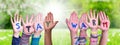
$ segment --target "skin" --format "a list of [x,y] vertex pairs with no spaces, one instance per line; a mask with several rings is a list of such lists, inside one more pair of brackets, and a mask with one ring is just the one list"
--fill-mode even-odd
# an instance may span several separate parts
[[[66,19],[66,23],[70,31],[71,39],[71,45],[75,45],[75,41],[78,39],[74,39],[77,37],[78,25],[79,22],[78,17],[76,13],[77,12],[72,12],[72,13],[69,19]],[[73,28],[71,24],[72,23],[73,23],[77,24],[76,28]]]
[[[23,33],[27,35],[31,35],[34,31],[33,24],[34,23],[33,18],[33,14],[30,19],[29,21],[28,19],[28,14],[26,17],[26,21],[25,23],[22,17],[23,29],[24,32]],[[29,28],[29,32],[28,33],[28,28],[25,27],[28,26],[32,26]]]
[[[47,16],[46,16],[43,24],[44,24],[45,33],[44,37],[45,35],[44,41],[45,39],[45,45],[52,45],[52,36],[51,38],[52,34],[51,36],[52,30],[58,22],[59,21],[54,21],[53,15],[50,11]],[[46,23],[49,22],[49,25]]]
[[[40,36],[42,31],[43,31],[43,20],[42,15],[39,13],[36,17],[34,21],[34,28],[35,32],[34,33],[34,37],[39,37]],[[37,26],[39,23],[40,25],[42,28],[42,29],[38,29],[37,31]]]
[[[11,21],[13,28],[13,36],[17,38],[19,37],[19,35],[23,28],[22,29],[21,22],[21,17],[17,14],[14,15],[14,20],[11,16]],[[20,23],[19,27],[20,25],[20,28],[18,29],[16,29],[16,23]]]
[[[107,45],[108,34],[108,30],[110,26],[110,22],[108,16],[106,16],[105,12],[101,12],[103,11],[99,12],[100,25],[99,27],[102,31],[102,36],[101,37],[100,44],[98,45]],[[108,27],[104,26],[103,22],[104,23],[107,22],[107,26]]]
[[[86,30],[88,29],[88,25],[85,23],[87,20],[87,14],[85,13],[84,12],[80,18],[79,24],[81,25],[79,25],[80,29],[80,35],[78,36],[82,37],[86,37],[87,40],[87,35]],[[86,27],[84,28],[80,28],[82,27],[82,23],[84,23]],[[83,45],[87,45],[85,44],[80,44]]]
[[[92,32],[96,32],[96,34],[92,34],[91,32],[92,35],[97,36],[98,34],[98,15],[95,16],[95,10],[93,13],[91,9],[90,14],[91,15],[87,15],[87,16],[89,20],[89,23],[87,20],[86,24],[90,27],[91,31]],[[96,43],[92,42],[91,41],[95,39],[91,38],[90,39],[90,45],[97,45],[97,41]],[[93,25],[93,20],[97,21],[94,23],[97,25]]]

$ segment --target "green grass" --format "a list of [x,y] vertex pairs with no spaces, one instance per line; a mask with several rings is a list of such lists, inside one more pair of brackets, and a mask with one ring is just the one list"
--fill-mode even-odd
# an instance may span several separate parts
[[[52,34],[52,39],[53,45],[71,45],[70,33],[68,29],[53,29]],[[11,29],[0,29],[0,45],[11,45],[12,37],[13,32],[12,31]],[[120,45],[119,41],[120,43],[120,29],[110,29],[109,32],[108,42],[107,45]],[[41,40],[40,41],[40,45],[44,45],[44,32],[43,30]],[[87,32],[89,37],[90,31],[89,29]],[[101,33],[100,29],[99,31],[99,35]],[[89,44],[89,41],[87,41],[87,45]],[[79,34],[79,33],[78,32],[78,34]],[[99,36],[99,38],[100,38],[100,37]]]

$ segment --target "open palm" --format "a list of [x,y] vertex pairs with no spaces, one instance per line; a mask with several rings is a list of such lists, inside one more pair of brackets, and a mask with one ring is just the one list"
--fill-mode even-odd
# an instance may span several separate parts
[[36,17],[34,21],[34,28],[35,32],[34,35],[40,34],[43,30],[43,19],[41,14],[39,13]]
[[58,22],[59,21],[54,21],[53,15],[50,11],[47,16],[45,18],[44,23],[44,27],[45,31],[51,31],[55,26]]
[[14,33],[20,33],[18,32],[22,31],[21,21],[21,17],[19,15],[15,14],[14,17],[14,18],[13,20],[11,16],[11,21],[13,28]]
[[90,11],[90,15],[87,16],[89,20],[89,22],[87,22],[87,24],[91,29],[95,29],[98,28],[98,15],[95,15],[95,12]]
[[104,12],[100,12],[99,14],[100,22],[101,22],[99,28],[102,30],[108,30],[110,26],[110,22],[108,17],[106,16]]
[[29,35],[30,35],[34,32],[33,23],[33,14],[31,17],[29,22],[28,20],[28,14],[26,17],[26,24],[22,18],[23,27],[24,31],[23,29],[24,33],[24,34]]
[[70,17],[69,19],[66,19],[66,23],[70,31],[75,32],[77,32],[78,28],[78,22],[79,22],[77,14],[74,12],[73,12]]

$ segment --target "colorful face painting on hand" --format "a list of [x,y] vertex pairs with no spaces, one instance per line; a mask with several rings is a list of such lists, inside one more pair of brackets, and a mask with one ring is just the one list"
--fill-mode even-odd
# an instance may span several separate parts
[[28,28],[28,33],[29,31],[31,27],[32,26],[26,26],[27,30]]
[[75,28],[76,28],[77,24],[73,23],[71,23],[72,27]]
[[82,22],[81,29],[86,28],[86,25],[83,23]]
[[37,24],[36,30],[42,30],[42,26],[39,24]]
[[104,22],[103,25],[103,27],[108,27],[108,26],[107,22]]
[[16,23],[16,29],[20,29],[20,23]]
[[92,20],[93,26],[97,24],[96,23],[95,24],[96,20]]

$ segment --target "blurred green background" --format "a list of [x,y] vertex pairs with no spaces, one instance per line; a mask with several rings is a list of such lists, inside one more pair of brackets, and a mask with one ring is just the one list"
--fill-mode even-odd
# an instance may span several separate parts
[[[119,40],[120,34],[120,24],[119,26],[120,22],[120,0],[0,0],[0,45],[2,44],[3,45],[11,45],[12,34],[13,32],[12,33],[12,28],[10,20],[10,16],[14,16],[15,12],[18,12],[20,16],[21,15],[25,20],[25,16],[28,15],[34,15],[32,14],[37,15],[39,13],[41,13],[43,16],[44,17],[46,16],[48,12],[52,12],[56,21],[57,20],[60,22],[56,25],[55,29],[59,31],[53,31],[53,41],[54,45],[70,45],[70,36],[69,31],[66,25],[65,20],[66,18],[70,18],[69,17],[72,12],[72,11],[76,11],[77,12],[79,17],[81,16],[81,14],[86,12],[88,13],[91,9],[96,11],[96,13],[100,11],[104,11],[109,17],[111,25],[110,24],[110,29],[109,33],[108,44],[106,45],[119,45],[120,43],[119,44],[120,38]],[[42,37],[42,41],[39,43],[43,45],[44,41],[43,41],[44,39],[43,38],[44,36]],[[56,38],[61,38],[62,40],[59,39]],[[5,38],[10,37],[7,39]],[[59,42],[56,41],[60,40]],[[63,41],[65,42],[63,43],[62,41]],[[44,35],[43,33],[41,34]],[[99,32],[101,32],[100,30]],[[60,31],[61,30],[63,31]],[[56,34],[58,35],[55,35]],[[61,36],[58,36],[59,35]]]

